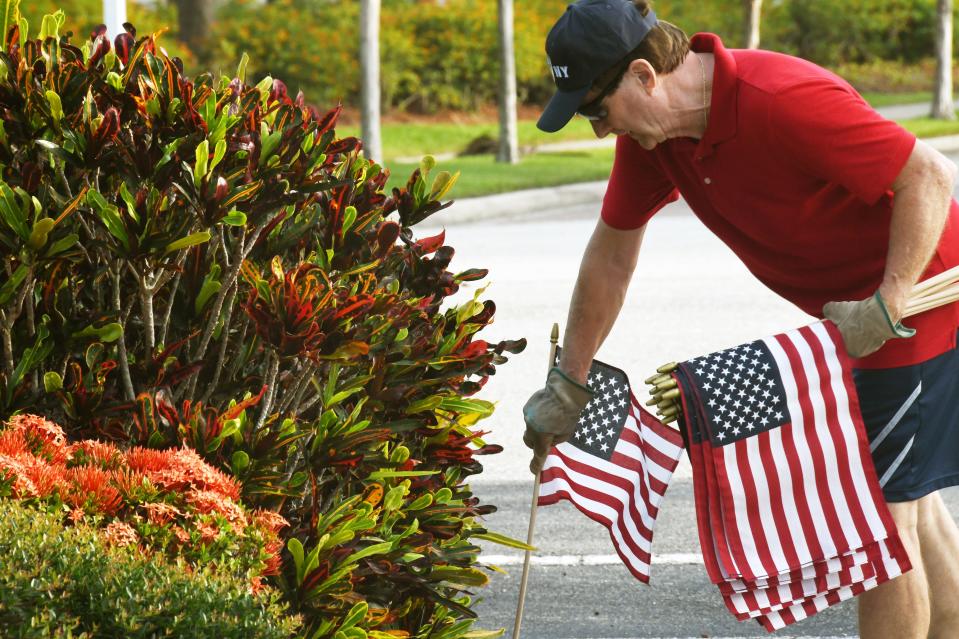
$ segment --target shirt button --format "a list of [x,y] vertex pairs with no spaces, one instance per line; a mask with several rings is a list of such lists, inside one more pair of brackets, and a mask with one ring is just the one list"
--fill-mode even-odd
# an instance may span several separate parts
[[710,185],[712,181],[711,182],[711,178],[707,177],[704,180],[705,184]]

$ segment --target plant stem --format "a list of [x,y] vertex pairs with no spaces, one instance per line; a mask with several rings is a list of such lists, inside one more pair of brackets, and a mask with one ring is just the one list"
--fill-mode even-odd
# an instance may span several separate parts
[[[241,236],[238,240],[235,252],[236,261],[227,273],[225,280],[222,284],[215,300],[210,319],[205,330],[193,359],[196,360],[200,359],[204,356],[215,328],[221,310],[228,292],[232,289],[233,284],[238,276],[244,248],[244,238]],[[262,228],[262,226],[255,231],[253,241]]]
[[[242,262],[252,249],[260,234],[270,221],[268,216],[256,228],[252,233],[247,243],[242,235],[238,240],[233,263],[230,268],[223,282],[215,300],[210,319],[205,329],[199,345],[193,357],[193,361],[203,359],[211,339],[221,311],[227,295],[233,289],[233,285],[237,281]],[[197,371],[191,375],[188,393],[192,396],[198,376]]]
[[155,346],[155,336],[153,310],[153,288],[147,284],[147,275],[138,278],[141,310],[144,330],[145,343],[145,361],[149,361],[153,357]]
[[130,373],[126,346],[125,342],[126,334],[126,324],[124,314],[121,310],[120,285],[120,266],[115,269],[110,269],[113,276],[113,288],[114,306],[123,327],[118,343],[118,353],[120,362],[121,376],[128,401],[134,401],[136,397],[134,390]]
[[230,255],[226,243],[226,234],[221,225],[218,235],[220,247],[223,252],[224,259],[224,263],[228,268],[230,265]]
[[230,375],[227,381],[232,381],[235,379],[245,351],[244,341],[250,322],[249,316],[244,315],[243,321],[237,341],[237,349],[236,354],[230,366]]
[[175,277],[175,279],[170,294],[168,303],[165,311],[158,343],[166,345],[168,328],[170,323],[171,315],[176,295],[181,278],[181,274],[179,272]]
[[213,380],[208,386],[201,400],[204,404],[213,393],[219,383],[226,356],[226,352],[229,341],[229,332],[237,287],[235,283],[229,295],[229,300],[226,304],[226,310],[221,331],[221,341]]
[[69,361],[71,355],[68,354],[64,356],[60,369],[60,375],[61,379],[64,379],[66,375],[66,371]]
[[296,408],[301,400],[307,389],[310,381],[316,370],[316,366],[307,362],[302,371],[301,377],[298,381],[296,387],[290,391],[281,407],[280,412],[285,412],[289,410],[296,412]]
[[322,397],[322,393],[318,393],[310,399],[300,410],[298,414],[302,415],[308,410],[314,406]]
[[[26,311],[27,330],[30,337],[32,337],[36,334],[35,327],[35,318],[34,314],[35,310],[34,305],[34,296],[29,294],[28,294],[25,301]],[[30,287],[32,290],[32,285]]]
[[12,377],[14,369],[13,359],[12,332],[14,324],[21,314],[27,294],[33,287],[33,265],[29,266],[21,289],[15,302],[12,307],[8,307],[3,314],[3,322],[2,326],[4,347],[4,357],[8,383],[12,383]]
[[14,367],[13,362],[12,343],[11,330],[8,326],[9,324],[4,316],[2,331],[4,349],[4,365],[7,379],[11,379],[13,374]]
[[[35,327],[34,304],[34,298],[33,294],[28,293],[25,301],[27,330],[30,337],[34,337],[36,333]],[[31,384],[34,389],[38,389],[39,387],[38,369],[34,369],[31,374]],[[31,284],[30,289],[33,288]]]
[[57,161],[56,164],[56,172],[62,184],[66,191],[68,198],[72,200],[73,196],[72,191],[69,184],[64,171],[65,161]]
[[33,288],[33,267],[32,265],[28,267],[29,268],[25,277],[22,289],[21,289],[14,307],[14,311],[9,318],[9,325],[12,330],[13,324],[19,317],[22,312],[24,303],[28,293]]
[[273,400],[276,394],[276,386],[279,368],[279,355],[275,353],[269,353],[269,366],[266,380],[267,386],[267,392],[256,424],[253,431],[254,442],[256,435],[263,426],[267,418],[272,407]]

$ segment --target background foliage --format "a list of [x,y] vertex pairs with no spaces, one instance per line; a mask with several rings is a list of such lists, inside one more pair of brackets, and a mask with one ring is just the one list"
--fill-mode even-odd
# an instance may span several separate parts
[[[301,89],[317,104],[357,104],[359,91],[358,32],[358,1],[349,0],[225,0],[209,35],[210,55],[199,60],[172,38],[163,39],[171,54],[181,56],[190,72],[206,68],[221,72],[232,68],[244,50],[251,55],[251,72],[256,80],[268,74],[284,78],[294,94]],[[931,88],[930,61],[934,52],[935,0],[765,0],[762,21],[762,47],[801,56],[843,72],[861,91],[884,87],[876,75],[895,77],[886,90],[927,90]],[[467,0],[383,0],[381,34],[383,98],[386,108],[425,112],[447,109],[471,109],[495,103],[497,70],[496,3]],[[546,69],[543,45],[548,29],[565,8],[567,0],[516,1],[515,6],[515,42],[520,103],[540,104],[550,95],[551,81]],[[720,34],[730,47],[741,43],[742,2],[738,0],[659,0],[655,5],[659,16],[682,27],[686,32],[709,31]],[[37,0],[24,10],[32,19],[60,7],[76,18],[69,26],[85,37],[101,16],[100,0]],[[146,31],[170,28],[176,34],[176,9],[162,0],[147,8],[128,0],[130,18]]]

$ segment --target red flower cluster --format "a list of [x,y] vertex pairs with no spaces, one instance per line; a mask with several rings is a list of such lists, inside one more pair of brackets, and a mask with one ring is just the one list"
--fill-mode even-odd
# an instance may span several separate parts
[[137,447],[126,452],[126,462],[129,468],[146,476],[151,482],[167,491],[176,492],[185,492],[189,490],[211,491],[233,501],[240,500],[240,484],[233,478],[210,466],[193,450],[185,447],[180,449],[156,450]]
[[240,502],[241,486],[236,479],[210,466],[193,450],[188,448],[155,450],[136,447],[124,452],[108,443],[86,440],[70,444],[59,426],[41,417],[30,415],[12,417],[0,432],[0,495],[4,486],[13,498],[62,504],[69,507],[68,520],[76,524],[91,515],[103,519],[103,538],[113,545],[140,545],[190,555],[191,545],[206,546],[215,542],[225,533],[241,539],[255,539],[261,558],[260,567],[250,584],[254,592],[262,588],[262,577],[279,573],[282,544],[278,532],[290,524],[278,514],[270,511],[248,512]]

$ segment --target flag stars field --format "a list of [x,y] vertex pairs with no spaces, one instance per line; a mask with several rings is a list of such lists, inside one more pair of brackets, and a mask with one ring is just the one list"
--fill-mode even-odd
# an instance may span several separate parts
[[[776,378],[766,375],[771,368],[770,360],[771,355],[757,343],[721,351],[717,354],[694,360],[694,370],[708,396],[707,404],[712,422],[721,425],[721,430],[713,434],[717,441],[733,441],[738,437],[769,429],[782,423],[787,417],[780,411],[776,411],[774,405],[782,401],[784,390],[777,386]],[[713,358],[724,367],[708,362]],[[761,392],[764,402],[756,396]],[[718,370],[718,374],[707,369]]]

